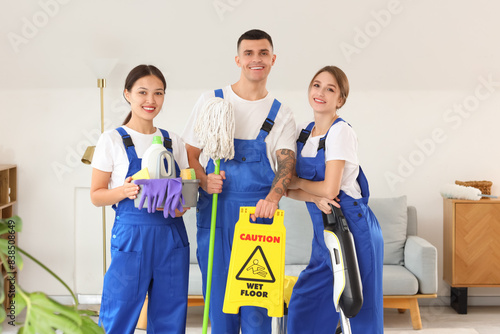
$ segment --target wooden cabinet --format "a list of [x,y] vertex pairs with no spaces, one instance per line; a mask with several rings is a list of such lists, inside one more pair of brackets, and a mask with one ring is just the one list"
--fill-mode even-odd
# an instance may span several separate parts
[[451,306],[455,308],[457,312],[463,314],[467,313],[467,287],[500,287],[500,200],[494,199],[482,199],[478,201],[444,199],[443,250],[443,278],[451,287]]
[[[17,200],[17,167],[14,165],[0,165],[0,219],[9,218],[13,216],[14,212],[13,207]],[[7,273],[0,261],[2,276],[4,280],[4,288],[5,294],[4,307],[10,304],[9,291],[10,285],[10,281],[7,280]],[[11,276],[17,277],[17,271],[15,271],[9,275]],[[9,235],[2,235],[1,238],[7,238]],[[17,245],[17,235],[15,235],[15,241]]]

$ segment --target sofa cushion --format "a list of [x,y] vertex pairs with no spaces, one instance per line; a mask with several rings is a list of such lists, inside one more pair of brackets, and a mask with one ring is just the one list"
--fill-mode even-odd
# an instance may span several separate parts
[[383,295],[415,295],[418,291],[418,282],[416,277],[408,270],[404,267],[399,265],[383,265]]
[[384,240],[384,264],[397,265],[404,265],[404,256],[403,252],[407,234],[407,199],[405,195],[400,197],[390,198],[371,198],[369,202],[370,207],[379,221],[381,227]]
[[307,265],[305,264],[300,265],[300,264],[289,264],[285,265],[285,275],[287,276],[291,276],[298,277],[302,271],[306,268]]

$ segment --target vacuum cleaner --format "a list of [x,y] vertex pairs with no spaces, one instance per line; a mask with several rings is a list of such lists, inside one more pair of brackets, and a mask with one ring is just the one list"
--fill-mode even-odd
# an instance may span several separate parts
[[324,237],[325,243],[330,253],[332,268],[334,277],[333,284],[333,299],[336,310],[340,315],[340,327],[337,327],[336,333],[352,334],[349,319],[355,316],[361,308],[363,303],[362,286],[355,247],[353,236],[348,227],[347,222],[340,208],[330,204],[332,211],[330,214],[323,214],[324,230]]

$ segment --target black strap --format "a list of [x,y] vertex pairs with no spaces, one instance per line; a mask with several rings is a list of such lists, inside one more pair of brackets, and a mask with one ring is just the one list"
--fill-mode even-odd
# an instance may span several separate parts
[[298,140],[297,138],[297,142],[304,143],[305,143],[310,135],[310,131],[303,129],[300,134]]
[[318,146],[318,151],[325,148],[325,145],[326,137],[324,137],[320,139]]
[[123,142],[126,147],[127,148],[133,146],[134,146],[133,142],[130,136],[130,135],[127,134],[122,136]]
[[171,138],[165,138],[164,136],[164,146],[167,150],[171,150],[172,148],[172,142]]
[[263,123],[261,129],[262,130],[266,131],[268,133],[270,132],[274,125],[274,121],[268,118],[266,118],[266,119]]

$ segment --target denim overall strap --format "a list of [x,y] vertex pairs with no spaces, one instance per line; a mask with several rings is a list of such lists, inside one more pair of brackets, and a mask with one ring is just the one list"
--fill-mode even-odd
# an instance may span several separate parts
[[224,98],[223,91],[222,89],[218,89],[214,91],[215,95],[215,97],[218,97],[223,99]]
[[[133,142],[129,134],[121,127],[119,127],[115,130],[118,131],[122,138],[128,158],[129,159],[129,163],[134,159],[138,159],[136,152]],[[127,177],[129,176],[128,174]]]
[[[263,142],[271,130],[274,124],[274,121],[281,106],[281,103],[276,99],[274,99],[272,106],[269,113],[260,130],[259,134],[256,139]],[[214,90],[215,96],[223,99],[224,97],[223,90],[221,89],[216,89],[218,90]]]
[[300,134],[297,140],[297,154],[299,154],[302,150],[305,143],[309,137],[313,128],[315,123],[311,121],[305,129],[302,129]]
[[274,121],[281,106],[281,104],[278,100],[274,99],[272,106],[268,115],[262,126],[258,136],[257,136],[256,140],[264,141],[274,125]]
[[[336,119],[330,127],[326,134],[321,138],[318,147],[318,151],[325,148],[325,144],[326,138],[331,128],[337,123],[341,121],[342,121],[346,122],[341,118],[340,117]],[[347,122],[346,123],[350,126]]]

